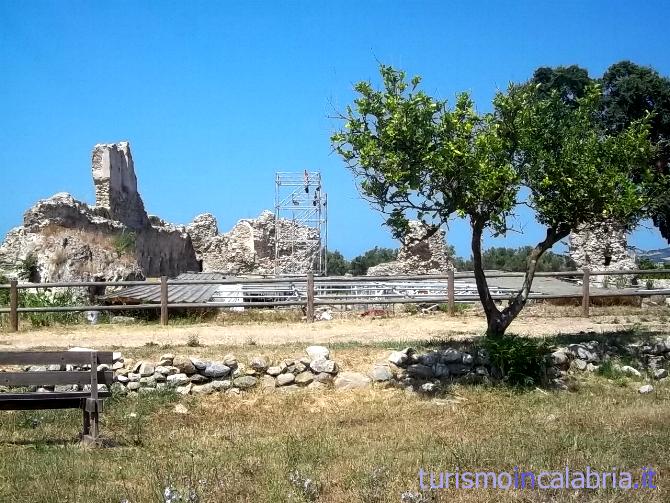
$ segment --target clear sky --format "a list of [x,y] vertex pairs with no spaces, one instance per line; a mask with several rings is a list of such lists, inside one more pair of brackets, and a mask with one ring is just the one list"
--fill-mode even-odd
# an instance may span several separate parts
[[[512,81],[527,80],[537,66],[580,64],[597,77],[611,64],[626,58],[670,76],[670,4],[666,1],[389,1],[210,1],[36,1],[0,0],[0,236],[21,223],[23,212],[38,200],[63,190],[91,204],[94,200],[89,165],[93,144],[130,140],[142,195],[149,212],[176,223],[187,223],[200,212],[214,212],[223,232],[241,218],[252,217],[274,204],[274,171],[322,170],[329,199],[330,247],[351,257],[375,245],[395,246],[379,215],[359,199],[351,176],[331,150],[328,137],[338,124],[327,117],[353,100],[352,83],[376,78],[378,60],[424,77],[424,89],[448,100],[461,90],[471,91],[481,111],[489,110],[492,94]],[[525,232],[485,244],[516,246],[535,242],[543,231],[525,214],[522,218]],[[447,237],[461,255],[469,256],[467,226],[455,221]],[[642,229],[634,234],[632,243],[644,249],[668,246],[654,230]]]

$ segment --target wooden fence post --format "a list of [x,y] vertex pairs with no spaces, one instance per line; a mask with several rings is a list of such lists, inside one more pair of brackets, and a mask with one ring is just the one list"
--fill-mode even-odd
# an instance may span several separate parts
[[588,268],[584,268],[583,273],[583,286],[582,301],[583,317],[589,317],[590,297],[590,272]]
[[166,326],[168,323],[168,289],[167,276],[161,276],[160,298],[161,306],[160,322],[162,326]]
[[307,275],[307,283],[306,287],[307,291],[307,299],[306,312],[307,322],[310,323],[314,322],[315,313],[314,310],[314,305],[315,289],[313,272],[309,271]]
[[18,331],[19,324],[18,313],[18,290],[17,286],[18,284],[17,280],[10,280],[10,312],[9,316],[10,322],[10,331],[14,332]]
[[455,316],[455,295],[454,274],[454,270],[449,268],[448,273],[448,311],[450,316]]

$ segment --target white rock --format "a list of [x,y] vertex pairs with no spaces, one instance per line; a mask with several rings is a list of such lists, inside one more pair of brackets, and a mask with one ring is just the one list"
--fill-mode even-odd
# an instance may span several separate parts
[[189,377],[183,373],[179,373],[175,374],[167,375],[167,383],[172,386],[183,386],[189,383],[190,381]]
[[335,378],[334,385],[336,390],[343,390],[362,389],[370,387],[371,383],[371,379],[367,376],[361,373],[355,372],[342,372]]
[[175,407],[174,412],[180,414],[187,414],[188,412],[188,410],[186,406],[182,404],[177,404]]
[[176,392],[183,395],[189,395],[193,386],[190,382],[189,384],[188,384],[184,386],[180,386],[176,388]]
[[667,369],[665,369],[661,368],[654,371],[654,379],[655,379],[659,380],[667,377],[668,376],[668,372]]
[[626,365],[621,367],[621,372],[628,376],[641,377],[641,373],[636,369],[635,368],[628,365]]
[[401,366],[405,363],[407,362],[408,358],[407,354],[403,352],[399,351],[394,351],[389,355],[388,360],[390,362],[397,366]]
[[324,373],[323,372],[332,374],[337,373],[337,364],[332,360],[314,360],[310,363],[310,367],[314,373],[320,373]]
[[648,385],[644,385],[639,388],[638,391],[641,394],[646,394],[650,393],[654,391],[654,389],[652,385],[646,384]]
[[266,370],[267,374],[271,376],[275,376],[275,377],[282,373],[282,368],[279,366],[271,366]]
[[291,384],[295,381],[295,375],[291,373],[287,373],[283,374],[280,374],[276,379],[278,387],[279,386],[285,386]]
[[318,359],[328,360],[330,357],[330,353],[328,347],[315,345],[307,347],[305,351],[311,360],[320,360]]
[[383,382],[390,381],[393,377],[393,373],[388,365],[375,365],[370,373],[370,376],[373,381],[379,382]]

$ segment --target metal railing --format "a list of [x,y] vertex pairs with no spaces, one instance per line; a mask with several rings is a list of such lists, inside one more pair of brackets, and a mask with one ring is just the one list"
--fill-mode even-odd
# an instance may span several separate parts
[[[450,272],[445,275],[366,276],[352,277],[315,277],[311,274],[301,277],[285,278],[230,278],[210,280],[182,280],[163,277],[159,281],[151,280],[144,281],[21,283],[13,281],[8,284],[0,284],[0,289],[10,289],[10,303],[8,308],[0,308],[0,314],[9,314],[10,331],[18,331],[20,313],[52,313],[102,311],[160,310],[161,325],[167,325],[170,309],[209,308],[292,307],[304,307],[308,323],[314,321],[316,306],[382,305],[412,303],[446,303],[450,314],[455,314],[455,303],[479,301],[475,285],[461,280],[474,278],[474,272]],[[160,292],[160,302],[113,305],[93,305],[30,307],[19,307],[19,290],[59,288],[115,288],[116,287],[155,286]],[[581,278],[582,288],[580,293],[558,293],[552,294],[531,292],[528,299],[581,299],[584,317],[588,317],[592,297],[642,297],[656,295],[670,295],[670,289],[645,290],[628,288],[611,291],[591,292],[590,276],[639,276],[643,275],[670,276],[670,269],[639,270],[538,272],[535,277]],[[221,287],[207,301],[193,302],[170,302],[170,287],[216,285]],[[511,300],[517,293],[517,289],[491,287],[493,300]],[[487,279],[524,277],[522,272],[491,271],[486,273]],[[223,287],[237,285],[237,290]]]

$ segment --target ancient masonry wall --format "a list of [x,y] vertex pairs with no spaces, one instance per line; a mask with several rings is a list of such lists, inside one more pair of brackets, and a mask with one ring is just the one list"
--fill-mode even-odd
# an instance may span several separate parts
[[425,238],[428,231],[425,225],[418,221],[410,221],[410,231],[399,251],[397,260],[385,263],[369,268],[367,275],[374,276],[413,274],[419,275],[442,274],[453,268],[450,258],[449,248],[446,243],[446,234],[442,228],[430,237]]
[[[635,256],[628,250],[627,241],[627,231],[622,225],[612,222],[604,222],[597,224],[585,225],[569,236],[569,255],[575,262],[578,268],[585,268],[603,271],[636,269]],[[590,277],[592,283],[601,286],[608,286],[608,283],[615,281],[615,277],[595,276]]]
[[175,276],[182,272],[200,270],[190,237],[182,228],[167,224],[158,219],[152,226],[137,188],[137,182],[129,143],[122,142],[115,144],[99,144],[94,147],[92,157],[92,172],[96,193],[96,205],[92,207],[76,200],[68,193],[60,193],[39,202],[25,213],[23,226],[11,230],[0,247],[0,272],[10,277],[17,277],[27,257],[33,256],[37,264],[31,281],[73,281],[85,279],[112,281],[164,275]]
[[142,229],[150,227],[149,219],[146,213],[142,199],[138,191],[137,182],[131,150],[128,141],[114,144],[101,144],[95,145],[92,155],[92,174],[95,187],[96,199],[96,208],[106,210],[109,218],[123,223],[133,229]]

